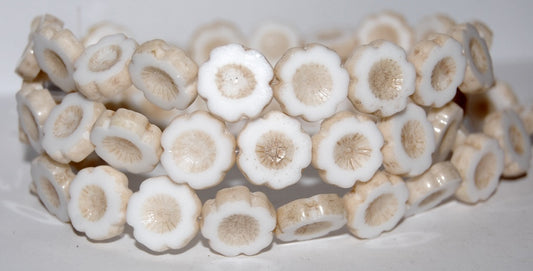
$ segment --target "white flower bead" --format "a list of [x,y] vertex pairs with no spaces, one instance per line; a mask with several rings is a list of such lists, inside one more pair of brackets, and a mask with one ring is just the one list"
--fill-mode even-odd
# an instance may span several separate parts
[[72,161],[79,162],[89,155],[94,150],[94,146],[91,142],[89,136],[94,124],[101,114],[105,109],[104,105],[100,103],[88,100],[78,93],[72,93],[65,96],[61,103],[52,109],[46,122],[43,128],[43,133],[42,146],[49,156],[55,160],[62,163],[67,163]]
[[476,29],[478,32],[481,38],[485,40],[488,48],[490,50],[493,40],[493,33],[489,26],[483,22],[479,20],[475,20],[471,22],[470,22]]
[[277,209],[277,225],[275,233],[277,238],[283,241],[306,240],[317,238],[326,235],[331,232],[339,229],[347,223],[344,214],[344,208],[342,199],[337,194],[319,194],[312,197],[294,200],[282,206]]
[[429,36],[435,33],[439,33],[444,34],[449,32],[451,28],[456,25],[455,21],[447,15],[438,13],[430,15],[424,17],[419,21],[418,21],[414,27],[416,41],[426,40]]
[[275,74],[277,81],[273,86],[275,98],[280,104],[284,112],[291,116],[299,116],[308,121],[317,121],[330,116],[334,114],[337,106],[346,98],[348,89],[349,77],[347,72],[341,65],[341,59],[334,51],[322,45],[316,44],[310,44],[302,48],[298,47],[289,49],[278,62],[275,67]]
[[312,144],[309,135],[303,132],[298,121],[278,111],[271,111],[264,117],[249,122],[240,133],[238,137],[238,143],[239,151],[237,159],[237,163],[244,176],[252,183],[258,185],[266,185],[273,189],[281,189],[294,184],[300,180],[302,175],[302,170],[310,164]]
[[226,128],[223,122],[217,119],[205,111],[197,111],[193,113],[181,115],[175,118],[163,132],[161,138],[161,144],[163,148],[163,152],[161,156],[161,163],[173,181],[179,183],[186,183],[195,189],[204,189],[216,185],[222,181],[227,171],[233,166],[235,159],[235,139]]
[[75,175],[68,164],[62,164],[55,161],[44,154],[34,159],[31,164],[31,174],[36,193],[41,201],[49,212],[57,217],[60,221],[65,222],[71,221],[70,220],[67,206],[70,199],[69,191],[69,187]]
[[56,24],[46,24],[38,29],[32,36],[33,40],[34,55],[40,68],[46,73],[52,82],[65,92],[70,92],[76,90],[75,82],[72,77],[74,70],[74,63],[82,53],[84,48],[80,41],[74,35],[70,30],[63,28]]
[[385,170],[393,174],[411,176],[415,176],[421,174],[431,166],[432,162],[431,156],[435,149],[435,140],[432,124],[427,120],[425,110],[410,102],[405,110],[391,117],[381,120],[377,125],[384,137],[385,143],[382,149],[383,159],[383,165]]
[[144,115],[121,107],[118,111],[106,110],[96,122],[90,135],[91,142],[95,145],[95,152],[110,165],[120,170],[125,170],[134,173],[145,173],[154,169],[158,163],[162,149],[160,145],[161,130],[156,126],[150,123]]
[[129,70],[133,84],[144,93],[145,96],[149,101],[162,108],[168,110],[175,108],[182,110],[187,108],[197,97],[196,82],[198,67],[194,61],[188,57],[184,51],[177,47],[169,44],[162,40],[156,39],[144,43],[138,47],[133,56],[129,66]]
[[273,235],[273,231],[276,226],[276,213],[274,208],[266,196],[261,192],[257,192],[251,193],[245,186],[236,186],[236,187],[220,189],[217,193],[215,199],[211,199],[205,202],[202,209],[202,216],[203,218],[201,228],[202,235],[209,240],[210,247],[215,251],[226,256],[235,256],[240,254],[253,255],[258,253],[272,243]]
[[215,21],[213,22],[202,26],[195,31],[192,36],[189,43],[189,52],[193,60],[199,65],[203,64],[209,57],[211,51],[217,47],[235,43],[244,44],[244,39],[242,34],[238,28],[232,23],[225,21]]
[[361,21],[355,32],[355,34],[359,44],[367,44],[377,40],[387,40],[401,47],[406,51],[410,50],[413,43],[414,37],[413,31],[403,16],[398,13],[390,11],[385,11],[379,13],[373,14],[366,17]]
[[371,180],[365,183],[357,182],[352,190],[343,197],[346,214],[348,228],[352,234],[359,238],[374,238],[378,236],[383,232],[392,230],[399,222],[405,213],[408,194],[407,187],[400,177],[378,171]]
[[435,150],[432,155],[432,162],[435,163],[446,160],[453,149],[458,131],[463,119],[463,109],[453,102],[451,102],[440,108],[433,108],[429,110],[427,117],[428,121],[430,121],[432,125],[435,138]]
[[401,111],[405,108],[409,96],[414,93],[416,73],[413,64],[407,61],[406,55],[404,50],[391,42],[380,40],[367,45],[359,46],[354,49],[353,53],[344,65],[350,75],[350,84],[348,96],[355,107],[360,111],[366,113],[371,113],[383,117],[390,116]]
[[62,28],[64,23],[59,19],[54,16],[49,14],[44,14],[46,15],[41,15],[34,18],[31,23],[31,29],[28,42],[16,66],[15,72],[27,82],[35,80],[41,71],[41,68],[40,68],[34,53],[34,43],[32,37],[33,33],[35,33],[40,28],[50,24],[54,26],[52,27]]
[[262,53],[272,65],[275,65],[285,52],[287,49],[294,47],[301,46],[301,40],[299,35],[293,28],[288,25],[277,22],[269,21],[265,21],[256,28],[250,38],[248,46]]
[[207,106],[212,113],[227,121],[234,122],[242,118],[253,118],[259,115],[262,110],[270,101],[272,97],[272,90],[269,84],[273,76],[272,68],[268,62],[259,52],[249,49],[245,49],[242,45],[236,44],[231,44],[215,48],[211,53],[208,61],[201,65],[198,72],[198,94],[207,100]]
[[92,100],[99,100],[113,97],[127,89],[132,84],[128,70],[128,66],[132,56],[137,46],[136,41],[127,37],[121,33],[104,37],[95,44],[87,47],[74,64],[76,70],[73,74],[73,78],[79,91],[88,98]]
[[70,185],[70,194],[71,198],[68,207],[68,212],[73,226],[77,231],[84,232],[88,238],[95,240],[104,240],[112,238],[119,235],[123,232],[126,219],[126,212],[127,204],[132,192],[128,187],[128,179],[124,174],[108,166],[101,166],[94,168],[86,168],[78,172],[75,178]]
[[417,43],[409,56],[409,60],[414,64],[417,76],[416,81],[416,89],[412,96],[413,101],[422,106],[439,107],[443,106],[454,98],[458,86],[463,82],[466,65],[466,61],[462,52],[462,48],[461,44],[449,36],[444,34],[434,34],[429,36],[427,40],[423,40]]
[[134,193],[129,200],[127,212],[127,223],[133,227],[133,235],[137,241],[153,251],[161,252],[170,249],[179,249],[185,246],[192,240],[199,230],[198,220],[201,210],[202,205],[200,200],[193,190],[188,186],[174,183],[165,176],[160,176],[147,179],[142,182],[138,192]]
[[405,182],[409,192],[409,196],[407,202],[408,207],[405,216],[411,216],[428,210],[440,204],[440,203],[454,195],[462,180],[454,165],[448,161],[434,163],[431,168],[421,175],[408,180]]
[[16,93],[17,109],[20,127],[25,137],[34,150],[38,153],[44,152],[41,143],[43,136],[43,126],[49,115],[52,110],[56,105],[49,91],[43,88],[41,84],[37,83],[32,83],[28,84],[23,84],[22,88]]
[[497,187],[504,167],[504,155],[502,150],[498,144],[498,140],[481,133],[475,133],[467,136],[462,145],[459,145],[454,149],[451,161],[461,175],[462,182],[454,196],[461,201],[473,204],[481,200],[486,200],[493,194]]
[[322,122],[319,132],[312,137],[313,145],[313,150],[312,165],[319,170],[320,177],[326,182],[340,187],[347,188],[352,187],[357,181],[366,182],[372,177],[382,164],[383,158],[380,151],[384,143],[383,138],[375,123],[364,116],[345,111],[338,113],[332,117],[327,119]]
[[531,155],[531,145],[529,135],[525,129],[523,121],[515,111],[511,109],[505,109],[505,110],[492,113],[485,119],[483,130],[484,133],[498,140],[500,146],[503,150],[504,154],[504,168],[502,174],[504,178],[517,177],[527,173],[530,165]]
[[466,68],[464,80],[458,88],[464,93],[480,93],[491,87],[494,83],[493,67],[491,57],[486,43],[484,39],[480,37],[479,33],[473,25],[468,23],[457,25],[449,32],[451,36],[462,44],[464,53],[466,60]]

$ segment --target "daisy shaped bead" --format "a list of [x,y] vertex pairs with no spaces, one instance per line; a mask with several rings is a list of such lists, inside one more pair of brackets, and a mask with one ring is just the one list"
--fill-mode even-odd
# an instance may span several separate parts
[[95,152],[110,165],[121,170],[126,170],[132,173],[145,173],[154,169],[158,163],[162,149],[160,145],[161,130],[156,126],[150,123],[144,115],[121,107],[118,111],[107,110],[103,113],[95,124],[90,136],[91,141],[95,146]]
[[393,174],[411,176],[415,176],[421,174],[431,166],[432,162],[432,154],[435,149],[435,139],[433,127],[426,117],[425,110],[414,104],[410,103],[405,110],[391,117],[383,119],[377,124],[379,130],[382,132],[385,143],[381,151],[383,155],[383,165],[386,171]]
[[129,68],[130,75],[134,85],[143,92],[145,96],[149,101],[162,108],[168,110],[175,108],[182,110],[187,108],[194,100],[197,96],[196,83],[198,68],[195,62],[186,55],[184,51],[177,47],[169,44],[162,40],[155,39],[144,43],[138,47],[133,56]]
[[245,186],[237,186],[230,188],[225,188],[218,191],[215,198],[206,201],[202,209],[202,217],[203,217],[201,229],[202,235],[209,240],[209,244],[212,249],[221,254],[227,256],[235,256],[240,254],[253,255],[258,253],[272,242],[273,236],[273,231],[276,226],[276,211],[264,193],[258,192],[251,193]]
[[53,160],[46,155],[42,154],[33,160],[31,164],[31,174],[36,193],[41,201],[49,212],[57,217],[60,221],[65,222],[71,221],[68,215],[68,208],[67,206],[70,199],[69,190],[70,183],[71,183],[75,176],[71,168],[68,164],[62,164]]
[[456,25],[450,32],[451,36],[462,44],[464,53],[466,60],[466,69],[463,82],[460,84],[459,89],[464,93],[482,93],[494,84],[494,78],[492,61],[486,41],[480,37],[479,32],[471,23]]
[[32,36],[34,44],[34,53],[40,68],[46,73],[52,82],[65,92],[75,91],[76,87],[72,75],[74,71],[74,63],[82,53],[84,48],[80,41],[74,35],[69,29],[63,29],[59,24],[46,24],[38,29]]
[[455,21],[447,15],[439,13],[435,13],[437,14],[432,14],[424,17],[419,21],[418,21],[414,27],[415,36],[417,41],[425,40],[431,35],[436,33],[440,33],[444,34],[449,32],[450,29],[456,25]]
[[408,97],[415,92],[415,84],[416,74],[414,66],[407,60],[405,52],[402,48],[390,42],[382,40],[378,40],[367,45],[363,45],[355,48],[353,53],[344,65],[350,75],[350,86],[348,96],[355,107],[360,111],[366,113],[371,113],[381,117],[385,117],[390,116],[404,109],[407,103]]
[[320,175],[325,182],[345,188],[351,187],[358,181],[366,182],[373,176],[376,171],[382,164],[383,158],[380,150],[383,145],[383,137],[373,121],[362,116],[344,111],[337,114],[323,121],[319,132],[313,136],[313,157],[312,162],[314,167],[318,169]]
[[132,84],[128,70],[128,66],[132,56],[137,46],[137,42],[132,39],[128,38],[123,34],[114,34],[103,38],[95,44],[88,47],[85,50],[80,56],[75,63],[75,70],[73,78],[79,91],[88,98],[92,100],[100,100],[113,97],[127,89]]
[[272,21],[265,21],[258,26],[254,31],[249,40],[249,46],[261,52],[269,61],[274,66],[277,62],[288,49],[294,47],[301,45],[301,39],[299,34],[293,28],[288,25]]
[[43,134],[42,145],[44,149],[51,158],[62,163],[79,162],[88,156],[94,150],[94,146],[91,142],[89,136],[94,124],[105,109],[104,105],[101,103],[90,101],[78,93],[72,93],[65,96],[60,104],[54,107],[50,113],[43,127]]
[[302,48],[298,47],[289,49],[278,62],[275,67],[275,73],[277,81],[273,86],[275,98],[281,106],[284,112],[291,116],[299,116],[308,121],[317,121],[330,116],[334,114],[337,106],[346,98],[349,78],[347,72],[342,68],[340,57],[332,50],[322,45],[316,44],[310,44]]
[[462,52],[462,48],[461,44],[448,35],[442,34],[433,34],[426,40],[418,42],[409,56],[409,60],[414,64],[417,75],[415,92],[412,97],[417,104],[430,107],[441,107],[453,99],[456,93],[457,87],[463,82],[466,65],[466,61]]
[[242,118],[253,118],[259,115],[262,110],[270,101],[272,97],[272,90],[269,84],[273,76],[272,68],[266,59],[258,52],[254,50],[246,49],[241,45],[237,44],[231,44],[218,47],[211,52],[209,60],[200,67],[198,73],[198,94],[207,100],[207,106],[210,112],[229,122],[235,122]]
[[355,36],[360,44],[367,44],[376,40],[381,40],[379,39],[387,40],[398,45],[406,50],[410,50],[413,43],[414,37],[413,31],[403,16],[398,13],[390,11],[385,11],[379,13],[373,14],[364,18],[361,22],[356,30]]
[[34,150],[39,153],[44,152],[41,143],[43,135],[43,127],[51,111],[56,105],[50,93],[47,89],[44,89],[40,83],[32,83],[28,84],[23,84],[22,88],[16,93],[17,109],[19,119],[20,127],[28,141]]
[[71,198],[68,205],[68,212],[73,226],[77,231],[84,232],[88,238],[95,240],[105,240],[119,235],[123,232],[126,219],[126,209],[129,198],[133,192],[128,187],[128,179],[124,174],[108,166],[100,166],[95,168],[86,168],[78,172],[69,189]]
[[181,115],[175,118],[163,132],[161,139],[161,144],[164,150],[161,156],[161,163],[172,180],[178,183],[186,183],[195,189],[204,189],[215,185],[221,182],[224,177],[226,172],[233,166],[235,159],[235,139],[227,129],[223,122],[204,111],[197,111],[193,113]]
[[160,176],[147,179],[142,182],[138,192],[134,193],[130,198],[128,205],[127,216],[127,223],[133,227],[133,234],[136,240],[153,251],[161,252],[170,249],[178,249],[186,246],[197,233],[199,228],[198,219],[202,206],[200,200],[193,190],[188,186],[174,183],[165,176]]
[[217,47],[235,43],[244,44],[244,39],[242,34],[238,28],[233,23],[226,21],[214,21],[214,22],[203,25],[196,30],[190,40],[189,47],[189,52],[193,60],[199,65],[203,64],[209,57],[211,51]]
[[310,136],[303,132],[298,121],[278,111],[271,111],[265,117],[249,122],[244,128],[239,135],[238,140],[239,153],[237,159],[238,166],[248,180],[257,185],[266,185],[274,189],[282,189],[295,183],[300,180],[303,168],[307,167],[311,161],[311,150],[312,146]]

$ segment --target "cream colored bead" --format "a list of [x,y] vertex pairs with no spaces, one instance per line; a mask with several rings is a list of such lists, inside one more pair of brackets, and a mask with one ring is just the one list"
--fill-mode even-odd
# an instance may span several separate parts
[[273,76],[272,68],[266,59],[257,51],[245,48],[241,45],[237,44],[231,44],[215,48],[211,53],[208,61],[201,65],[198,72],[198,94],[207,101],[207,106],[210,112],[229,122],[234,122],[244,118],[252,118],[257,117],[272,98],[272,90],[269,84]]
[[344,214],[343,200],[338,195],[334,194],[319,194],[308,198],[298,199],[290,202],[282,206],[277,209],[277,225],[275,233],[277,238],[283,241],[292,241],[297,240],[299,241],[312,239],[324,236],[331,232],[339,229],[347,223]]
[[89,136],[94,124],[100,115],[105,109],[104,105],[100,103],[88,100],[78,93],[72,93],[65,96],[61,103],[52,109],[43,127],[43,133],[42,146],[49,156],[55,160],[62,163],[67,163],[71,161],[78,162],[82,160],[90,154],[94,150],[94,146],[91,142]]
[[16,66],[15,72],[22,77],[24,81],[33,81],[37,77],[41,70],[37,61],[34,54],[32,35],[40,28],[49,24],[59,28],[63,28],[63,22],[59,19],[54,16],[47,14],[38,16],[33,19],[31,25],[31,29],[27,46],[25,48]]
[[123,34],[115,34],[103,38],[97,43],[86,48],[84,52],[79,57],[75,63],[75,70],[73,77],[79,92],[92,100],[99,100],[114,97],[132,85],[128,70],[128,66],[132,56],[137,46],[136,41],[128,38]]
[[128,187],[128,178],[122,173],[109,166],[101,166],[94,168],[86,168],[78,172],[78,173],[69,188],[71,199],[68,205],[68,212],[71,219],[72,226],[79,232],[84,232],[87,237],[94,240],[104,240],[112,238],[119,235],[123,232],[126,219],[126,212],[127,204],[132,192]]
[[493,33],[489,26],[483,22],[479,20],[475,20],[470,23],[476,28],[481,38],[483,38],[486,42],[489,51],[492,46],[493,40]]
[[53,160],[46,155],[42,154],[33,160],[31,164],[31,174],[36,193],[41,201],[49,212],[57,217],[60,221],[65,222],[71,221],[68,215],[68,208],[67,206],[70,199],[69,187],[75,175],[69,165],[59,163]]
[[72,75],[74,71],[74,63],[82,53],[84,48],[80,41],[74,35],[70,30],[61,28],[57,25],[49,24],[41,27],[32,35],[33,41],[34,54],[42,71],[46,72],[51,81],[61,89],[66,92],[76,91],[76,87]]
[[404,216],[409,216],[426,211],[438,205],[445,200],[454,195],[461,182],[461,177],[452,163],[448,161],[434,163],[431,168],[423,174],[406,181],[406,185],[409,192],[409,197],[407,201],[408,208]]
[[56,105],[49,91],[43,88],[41,84],[35,83],[31,83],[29,84],[23,84],[22,88],[16,94],[18,118],[19,120],[19,127],[22,131],[25,138],[36,152],[39,153],[44,152],[41,143],[43,136],[43,127],[51,111]]
[[200,200],[194,191],[187,185],[173,183],[167,176],[160,176],[147,179],[142,182],[138,192],[134,193],[129,199],[127,213],[127,223],[133,227],[133,235],[137,241],[153,251],[161,252],[170,249],[180,249],[187,245],[195,236],[199,229],[198,218],[200,214],[202,205]]
[[212,50],[217,47],[233,43],[244,44],[244,39],[240,30],[231,22],[218,20],[204,25],[196,29],[191,38],[189,44],[189,52],[193,60],[199,65],[200,65],[207,61]]
[[462,182],[455,194],[456,198],[464,202],[473,204],[479,201],[488,199],[497,188],[504,165],[504,155],[502,149],[498,146],[498,141],[484,134],[478,133],[468,135],[463,144],[458,146],[454,149],[451,161],[461,175]]
[[319,132],[312,137],[313,145],[312,165],[319,170],[320,177],[326,182],[340,187],[347,188],[352,187],[357,181],[364,182],[368,181],[375,173],[382,164],[383,158],[380,150],[384,143],[383,138],[375,123],[371,120],[361,115],[355,115],[354,113],[343,111],[323,121]]
[[470,126],[472,126],[474,130],[481,130],[485,119],[489,114],[506,109],[517,109],[520,104],[518,98],[509,84],[504,81],[498,80],[493,87],[482,93],[469,95],[467,96],[466,113]]
[[205,111],[197,111],[194,113],[181,115],[172,120],[169,126],[166,127],[161,136],[161,144],[163,148],[163,152],[161,156],[161,163],[172,180],[177,183],[186,183],[195,189],[203,189],[217,185],[222,181],[226,173],[233,165],[235,161],[235,139],[226,128],[224,123]]
[[360,45],[361,44],[367,44],[379,39],[387,40],[403,48],[404,50],[409,51],[413,44],[414,40],[414,34],[412,29],[403,16],[398,13],[390,11],[385,11],[379,13],[373,14],[366,17],[362,20],[356,30],[356,37]]
[[393,174],[411,176],[415,176],[420,174],[430,167],[432,160],[431,156],[435,149],[435,139],[432,125],[426,117],[424,109],[413,104],[408,104],[405,110],[389,118],[383,119],[377,124],[378,128],[382,132],[385,143],[382,149],[383,159],[383,165],[385,170]]
[[521,105],[516,108],[516,110],[523,122],[525,127],[526,131],[530,136],[533,135],[533,105],[529,104],[531,105],[525,105],[523,106]]
[[330,116],[334,114],[338,105],[346,98],[348,89],[349,77],[347,72],[341,65],[341,59],[334,51],[320,44],[310,44],[301,48],[299,47],[289,49],[277,63],[274,71],[277,82],[273,83],[274,95],[285,113],[291,116],[298,116],[309,122],[317,121]]
[[463,117],[463,109],[453,102],[451,102],[440,108],[433,108],[429,110],[427,118],[432,123],[435,138],[436,148],[432,155],[432,162],[435,163],[446,160],[453,149],[455,143],[458,130],[462,123]]
[[261,192],[257,192],[251,193],[248,188],[241,186],[221,189],[217,193],[215,199],[211,199],[205,202],[202,209],[202,216],[203,218],[201,228],[202,235],[209,240],[210,247],[215,251],[226,256],[235,256],[240,254],[253,255],[258,253],[272,243],[273,235],[273,231],[276,226],[276,211],[266,196]]
[[121,107],[118,111],[106,110],[96,122],[90,135],[91,142],[95,145],[95,152],[110,165],[118,169],[128,171],[132,173],[145,173],[154,169],[158,163],[162,149],[160,145],[161,131],[158,127],[150,123],[144,115]]
[[371,113],[381,117],[385,117],[390,116],[404,109],[407,103],[408,97],[415,92],[415,84],[416,74],[414,66],[407,59],[405,51],[391,42],[380,40],[361,46],[355,48],[353,53],[344,65],[350,75],[350,83],[348,96],[355,108],[364,113]]
[[383,232],[392,230],[399,222],[405,213],[408,195],[408,191],[405,184],[400,177],[378,171],[371,180],[365,183],[357,183],[350,192],[343,197],[346,214],[348,228],[352,234],[359,238],[374,238],[378,236]]
[[312,144],[309,135],[303,132],[298,121],[278,111],[271,111],[261,118],[248,122],[244,128],[240,133],[238,139],[238,145],[239,151],[237,159],[237,165],[245,177],[252,183],[258,185],[266,185],[273,189],[281,189],[294,184],[300,180],[302,176],[302,170],[310,164]]
[[529,135],[526,131],[523,122],[517,113],[511,109],[506,109],[506,110],[495,112],[488,115],[484,122],[483,131],[486,134],[497,139],[504,152],[504,162],[503,177],[517,177],[521,175],[526,174],[529,168],[531,157],[531,145]]
[[322,44],[335,51],[339,56],[343,62],[350,56],[353,50],[357,44],[357,41],[351,29],[335,28],[321,30],[317,33],[316,33],[313,41]]
[[420,21],[418,21],[414,27],[415,34],[416,38],[416,41],[426,40],[431,34],[438,33],[444,34],[449,32],[451,28],[456,25],[455,21],[449,16],[444,14],[437,13],[427,16],[423,17]]
[[262,53],[267,58],[273,67],[282,56],[289,48],[301,46],[302,42],[299,33],[289,25],[272,21],[265,21],[256,28],[250,37],[248,46]]
[[466,127],[463,121],[463,124],[460,125],[458,129],[455,137],[455,141],[454,141],[452,150],[463,144],[464,144],[465,141],[469,134],[471,134],[471,133]]
[[474,26],[468,23],[457,25],[449,32],[451,36],[462,44],[463,48],[463,52],[466,58],[466,68],[464,80],[458,88],[464,93],[480,93],[491,87],[494,83],[494,78],[492,60],[485,40],[481,38],[478,32]]
[[175,108],[182,110],[186,108],[197,98],[196,81],[198,70],[196,63],[187,56],[184,51],[177,47],[169,44],[162,40],[156,39],[144,43],[138,47],[133,56],[129,66],[129,70],[133,84],[144,93],[145,96],[149,101],[162,108],[168,110]]
[[462,52],[462,48],[461,44],[451,37],[444,34],[434,34],[429,36],[427,40],[423,40],[416,43],[409,57],[410,62],[414,64],[416,71],[416,88],[414,94],[410,97],[418,104],[424,106],[437,107],[441,107],[453,99],[456,93],[457,87],[463,82],[466,65],[466,61]]
[[81,41],[84,47],[88,47],[97,43],[104,37],[111,35],[118,34],[123,34],[127,36],[130,36],[127,29],[123,26],[118,24],[107,21],[103,21],[90,26],[87,32],[83,37]]

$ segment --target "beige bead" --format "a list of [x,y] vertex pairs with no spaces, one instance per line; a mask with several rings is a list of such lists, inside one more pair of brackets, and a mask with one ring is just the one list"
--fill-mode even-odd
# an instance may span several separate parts
[[277,238],[283,241],[292,241],[297,240],[299,241],[312,239],[324,236],[331,232],[339,229],[345,225],[346,221],[344,214],[343,200],[338,195],[334,194],[319,194],[308,198],[298,199],[290,202],[282,206],[277,209],[277,227],[275,232]]
[[354,48],[358,45],[357,40],[354,35],[352,30],[348,29],[338,28],[332,28],[330,29],[324,29],[317,32],[314,37],[313,41],[322,44],[335,51],[341,58],[343,62],[350,56]]
[[41,143],[43,136],[43,127],[51,111],[56,105],[49,91],[43,88],[41,84],[37,83],[31,83],[29,84],[23,84],[22,88],[16,94],[18,118],[19,120],[19,127],[23,134],[23,139],[25,138],[35,151],[39,153],[44,152]]
[[379,236],[382,232],[392,230],[399,222],[405,213],[408,195],[408,191],[405,184],[400,177],[378,171],[371,180],[365,183],[357,183],[350,192],[343,197],[348,229],[354,235],[359,238],[373,238]]
[[379,13],[373,14],[366,17],[360,22],[356,30],[356,37],[360,45],[361,44],[367,44],[373,41],[382,39],[387,40],[403,48],[404,50],[409,51],[413,44],[414,40],[414,34],[412,29],[403,16],[397,12],[389,11],[384,11]]
[[453,149],[458,131],[463,119],[463,110],[458,105],[453,102],[451,102],[443,107],[430,109],[428,113],[428,120],[432,123],[435,138],[436,146],[434,153],[432,155],[432,161],[435,163],[446,160]]
[[221,254],[227,256],[235,256],[239,254],[253,255],[258,253],[272,242],[273,236],[273,231],[276,226],[276,212],[273,206],[266,196],[261,192],[250,192],[249,189],[243,186],[235,186],[237,187],[225,188],[218,191],[215,198],[206,201],[202,209],[202,216],[203,218],[201,228],[202,235],[209,240],[209,244],[212,249]]
[[484,39],[486,41],[488,49],[490,50],[492,46],[493,40],[493,33],[489,26],[485,23],[479,20],[475,20],[470,23],[476,28],[476,29],[479,33],[480,37]]
[[59,163],[53,160],[44,153],[33,160],[31,164],[31,173],[36,193],[41,201],[49,212],[57,217],[60,221],[65,222],[71,221],[70,220],[67,206],[70,199],[69,188],[70,184],[75,176],[70,166],[66,164]]
[[87,32],[83,37],[81,41],[84,47],[88,47],[100,41],[104,37],[110,35],[119,34],[119,33],[123,34],[127,36],[132,36],[128,33],[129,31],[123,26],[112,22],[106,21],[102,21],[104,22],[99,22],[90,26]]
[[440,33],[444,34],[449,32],[449,31],[456,23],[452,18],[447,15],[439,13],[434,14],[423,17],[420,21],[418,21],[414,27],[415,34],[416,38],[416,41],[424,40],[431,35],[436,33]]
[[511,178],[526,174],[530,164],[531,154],[531,145],[529,135],[526,131],[523,123],[521,119],[515,111],[511,109],[506,109],[506,110],[495,112],[488,115],[484,122],[483,131],[486,134],[497,139],[504,152],[504,167],[502,175],[507,178]]
[[467,23],[465,24],[456,25],[450,32],[451,36],[462,44],[465,57],[467,63],[464,80],[458,88],[464,93],[480,93],[485,91],[494,85],[494,78],[492,60],[486,43],[484,39],[480,37],[479,33],[473,25]]
[[232,43],[244,44],[244,37],[240,30],[233,23],[226,21],[218,20],[201,26],[197,29],[196,29],[191,38],[189,44],[189,52],[193,60],[199,65],[203,64],[209,57],[210,53],[214,48]]
[[406,185],[409,192],[409,197],[407,201],[408,207],[405,216],[409,216],[426,211],[436,206],[454,194],[461,183],[461,177],[452,163],[448,161],[436,163],[422,175],[415,177],[406,181]]
[[479,201],[488,199],[494,192],[497,188],[504,165],[504,155],[502,150],[499,146],[497,140],[484,134],[479,133],[475,133],[467,136],[463,144],[458,146],[454,149],[451,161],[458,171],[461,176],[462,182],[455,194],[456,198],[464,202],[474,204]]
[[95,145],[95,152],[110,165],[118,169],[128,171],[134,173],[145,173],[151,171],[157,166],[162,150],[160,143],[161,131],[158,127],[150,123],[144,115],[121,107],[118,111],[106,110],[95,123],[90,135],[91,142]]
[[279,22],[271,21],[265,21],[260,24],[253,32],[249,40],[249,47],[257,50],[263,54],[274,67],[277,62],[289,48],[301,46],[302,42],[299,33],[293,28],[290,25]]

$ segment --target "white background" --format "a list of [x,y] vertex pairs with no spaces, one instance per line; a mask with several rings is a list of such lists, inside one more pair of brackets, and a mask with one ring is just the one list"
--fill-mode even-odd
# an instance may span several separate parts
[[337,26],[355,27],[364,16],[386,9],[397,11],[405,15],[409,23],[413,24],[426,15],[438,12],[448,14],[458,22],[479,19],[487,23],[493,30],[495,36],[492,54],[495,63],[514,61],[525,61],[533,59],[533,35],[531,35],[533,2],[525,0],[508,1],[488,0],[390,1],[320,0],[272,0],[254,1],[246,0],[224,1],[191,0],[187,1],[165,0],[94,0],[90,1],[72,0],[34,0],[10,1],[2,0],[0,6],[0,32],[2,38],[0,42],[0,78],[2,94],[13,94],[17,89],[21,82],[13,72],[17,61],[26,43],[31,19],[38,14],[51,13],[65,21],[67,27],[79,36],[83,35],[91,24],[104,20],[108,20],[128,26],[140,43],[153,38],[162,38],[185,47],[192,33],[199,25],[218,19],[226,19],[237,23],[244,33],[250,33],[261,20],[274,19],[291,24],[304,34],[312,33],[319,29]]

